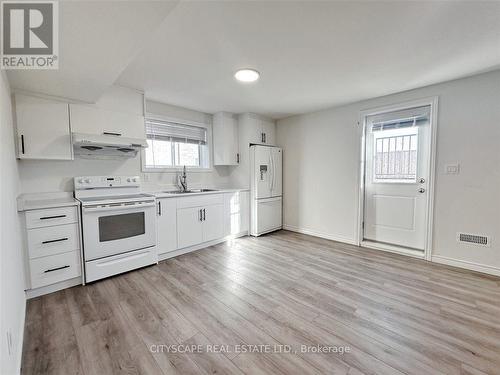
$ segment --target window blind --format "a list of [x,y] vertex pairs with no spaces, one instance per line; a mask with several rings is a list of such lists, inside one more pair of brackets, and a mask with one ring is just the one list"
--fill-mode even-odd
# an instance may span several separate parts
[[146,134],[148,139],[157,139],[175,142],[180,142],[202,144],[206,144],[207,140],[207,128],[195,126],[160,120],[156,119],[146,118]]
[[423,125],[429,122],[431,106],[423,106],[397,111],[384,113],[375,115],[367,116],[366,120],[372,131],[377,131],[410,127]]

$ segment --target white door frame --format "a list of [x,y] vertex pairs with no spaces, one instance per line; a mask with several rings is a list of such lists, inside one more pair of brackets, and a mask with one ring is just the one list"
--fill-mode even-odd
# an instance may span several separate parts
[[[420,257],[430,261],[432,254],[433,232],[433,217],[435,182],[436,149],[436,145],[438,106],[438,97],[434,96],[395,104],[377,107],[360,111],[358,124],[360,129],[360,136],[361,148],[359,168],[359,184],[358,209],[357,232],[356,241],[358,246],[362,246],[363,238],[364,202],[365,192],[365,169],[366,155],[365,151],[366,133],[366,117],[370,115],[375,115],[387,112],[402,110],[407,108],[431,105],[430,126],[430,140],[429,177],[427,202],[426,226],[424,256]],[[407,255],[414,255],[411,251],[407,251],[391,245],[378,244],[375,246],[369,246],[377,249],[392,252],[401,253]]]

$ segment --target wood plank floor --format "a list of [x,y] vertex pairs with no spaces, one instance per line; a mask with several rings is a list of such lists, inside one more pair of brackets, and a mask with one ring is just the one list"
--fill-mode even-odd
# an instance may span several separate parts
[[[75,287],[31,300],[28,304],[22,367],[23,374],[374,374],[500,374],[500,278],[480,274],[285,231],[281,231],[258,238],[247,237],[194,252],[139,270],[81,287]],[[319,347],[332,351],[328,353],[310,352]]]

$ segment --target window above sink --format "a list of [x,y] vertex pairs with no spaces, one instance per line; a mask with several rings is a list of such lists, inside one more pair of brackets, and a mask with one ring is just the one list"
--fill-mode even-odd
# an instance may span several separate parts
[[146,117],[145,124],[146,134],[148,146],[142,154],[142,164],[144,172],[160,172],[178,170],[185,165],[190,171],[205,171],[210,170],[210,148],[211,130],[209,126],[205,124],[196,124],[187,122],[168,120],[152,116]]

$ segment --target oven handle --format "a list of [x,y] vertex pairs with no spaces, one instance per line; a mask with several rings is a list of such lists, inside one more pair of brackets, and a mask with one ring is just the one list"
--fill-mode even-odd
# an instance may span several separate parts
[[151,202],[151,203],[136,205],[119,205],[103,207],[84,207],[83,210],[85,212],[96,212],[111,211],[133,209],[139,209],[147,207],[152,207],[156,206],[155,202]]

